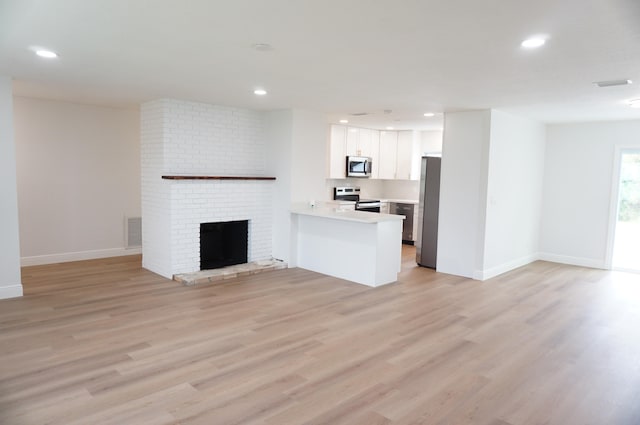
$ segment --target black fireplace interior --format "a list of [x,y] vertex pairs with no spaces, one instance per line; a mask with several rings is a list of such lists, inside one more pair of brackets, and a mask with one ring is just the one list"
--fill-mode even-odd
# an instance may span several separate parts
[[206,223],[200,223],[200,266],[201,270],[214,269],[237,264],[247,263],[248,234],[248,220],[237,221]]

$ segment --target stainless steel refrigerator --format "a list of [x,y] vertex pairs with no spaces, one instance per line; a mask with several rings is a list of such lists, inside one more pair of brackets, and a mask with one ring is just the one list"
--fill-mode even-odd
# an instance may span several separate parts
[[421,166],[421,175],[419,199],[417,238],[416,243],[416,261],[418,265],[435,269],[437,256],[438,226],[440,183],[441,157],[432,156],[423,156]]

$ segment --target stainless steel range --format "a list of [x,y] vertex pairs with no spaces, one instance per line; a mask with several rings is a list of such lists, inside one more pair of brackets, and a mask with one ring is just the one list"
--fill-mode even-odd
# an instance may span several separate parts
[[356,210],[369,212],[380,213],[380,200],[368,199],[360,199],[360,187],[334,187],[334,200],[351,201],[356,202],[355,207]]

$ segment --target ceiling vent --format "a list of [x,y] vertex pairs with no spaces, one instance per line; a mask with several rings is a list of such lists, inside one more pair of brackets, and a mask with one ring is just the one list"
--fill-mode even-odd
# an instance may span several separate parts
[[365,116],[370,114],[367,112],[359,112],[357,113],[352,113],[349,115],[354,116]]
[[620,80],[613,80],[594,82],[596,83],[593,83],[599,87],[607,87],[620,86],[632,84],[632,81],[628,79],[622,79]]

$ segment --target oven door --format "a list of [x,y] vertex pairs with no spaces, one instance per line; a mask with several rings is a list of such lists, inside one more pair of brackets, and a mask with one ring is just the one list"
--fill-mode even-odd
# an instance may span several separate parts
[[376,203],[371,202],[373,203],[362,203],[356,204],[356,210],[359,211],[371,212],[376,213],[380,213],[380,210],[381,206],[380,202],[374,202]]

